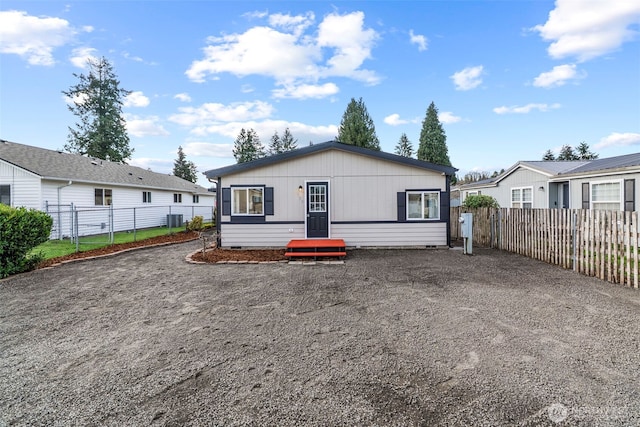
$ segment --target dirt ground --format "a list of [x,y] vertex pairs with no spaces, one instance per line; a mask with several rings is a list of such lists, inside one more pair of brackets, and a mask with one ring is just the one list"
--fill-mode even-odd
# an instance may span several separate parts
[[395,425],[404,426],[484,425],[488,426],[591,425],[612,426],[640,424],[640,292],[508,253],[474,248],[474,256],[463,256],[460,250],[350,251],[343,265],[231,264],[188,264],[184,256],[202,247],[199,240],[42,269],[0,281],[0,425],[278,425]]

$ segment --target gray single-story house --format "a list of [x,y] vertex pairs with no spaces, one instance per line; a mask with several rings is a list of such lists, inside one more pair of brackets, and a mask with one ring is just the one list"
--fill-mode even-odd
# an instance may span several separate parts
[[[97,210],[110,208],[115,231],[132,229],[133,225],[132,208],[137,208],[137,222],[139,226],[149,227],[166,225],[168,206],[176,214],[182,214],[184,220],[190,219],[194,211],[193,206],[198,207],[198,212],[209,212],[209,218],[215,203],[215,193],[176,176],[152,172],[138,167],[83,156],[0,140],[0,203],[16,207],[25,207],[49,212],[67,210],[72,206],[76,208]],[[93,230],[87,228],[83,234],[98,234],[104,231],[101,226]],[[54,215],[54,227],[60,218]],[[60,228],[68,229],[67,225],[61,224]]]
[[333,141],[329,141],[248,162],[206,171],[207,178],[217,184],[217,226],[220,233],[222,247],[284,247],[291,239],[343,239],[348,247],[428,247],[449,245],[449,194],[451,177],[457,172],[455,168],[430,163]]
[[632,211],[636,209],[635,202],[640,195],[636,182],[640,177],[640,152],[626,155],[600,159],[577,161],[522,161],[518,162],[502,174],[493,178],[459,186],[461,202],[469,195],[482,194],[495,197],[501,207],[536,208],[593,209]]

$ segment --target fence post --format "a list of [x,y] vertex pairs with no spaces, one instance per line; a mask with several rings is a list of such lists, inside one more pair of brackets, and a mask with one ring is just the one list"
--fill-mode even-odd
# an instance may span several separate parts
[[169,214],[167,218],[167,221],[168,233],[171,234],[171,225],[172,221],[171,206],[169,206]]
[[75,233],[76,249],[76,253],[79,252],[79,236],[78,223],[79,225],[78,216],[78,210],[73,208],[72,213],[73,217],[74,215]]
[[133,211],[133,230],[134,234],[133,239],[134,237],[134,242],[137,241],[136,238],[136,232],[137,228],[136,223],[136,209],[134,206]]
[[578,224],[578,217],[577,219],[578,213],[575,211],[571,211],[571,241],[573,256],[573,271],[578,271],[578,234],[576,229]]

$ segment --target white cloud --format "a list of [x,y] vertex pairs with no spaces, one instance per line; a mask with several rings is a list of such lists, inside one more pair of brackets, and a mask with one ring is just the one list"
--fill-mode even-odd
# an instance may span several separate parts
[[250,102],[234,103],[228,105],[224,105],[219,103],[205,103],[198,107],[181,107],[177,110],[180,112],[171,116],[168,119],[183,126],[191,126],[204,127],[222,122],[228,122],[250,120],[261,119],[269,117],[273,112],[273,107],[271,104],[261,101]]
[[150,102],[149,98],[144,95],[142,91],[134,91],[125,97],[124,102],[124,107],[144,107],[149,106]]
[[392,114],[388,116],[387,116],[383,119],[384,123],[385,123],[391,126],[397,126],[409,123],[409,121],[404,119],[400,119],[400,118],[399,114],[395,113]]
[[410,43],[418,45],[418,49],[419,51],[423,51],[427,50],[428,43],[428,39],[423,35],[414,34],[413,30],[411,29],[409,34],[410,36]]
[[493,111],[497,114],[526,114],[536,110],[541,112],[545,112],[549,111],[553,109],[557,109],[561,107],[561,105],[557,103],[551,104],[532,103],[522,106],[509,106],[511,107],[503,106],[494,108]]
[[133,115],[125,115],[126,126],[128,133],[136,137],[157,136],[168,136],[169,132],[164,128],[160,122],[160,118],[156,116],[141,117]]
[[595,149],[600,149],[608,147],[630,146],[635,145],[640,145],[640,133],[630,133],[632,132],[622,133],[614,132],[609,135],[601,139],[599,143],[594,146]]
[[297,36],[301,35],[308,27],[312,25],[315,19],[315,16],[313,12],[307,12],[306,14],[293,16],[286,14],[277,13],[269,16],[269,24],[273,27],[278,27],[290,32]]
[[192,99],[188,93],[179,93],[174,96],[174,99],[177,99],[183,102],[191,102]]
[[268,144],[268,139],[277,131],[280,135],[288,127],[294,138],[298,139],[298,146],[300,147],[308,145],[309,141],[319,142],[323,142],[334,139],[338,133],[338,126],[334,125],[320,126],[315,126],[297,122],[291,122],[283,120],[265,120],[263,121],[252,121],[220,123],[194,128],[191,133],[200,137],[217,134],[228,138],[233,141],[238,135],[242,128],[247,129],[251,128],[256,131],[263,144]]
[[318,85],[303,84],[297,85],[285,85],[285,87],[281,89],[274,89],[272,92],[274,98],[282,98],[305,99],[313,98],[318,99],[337,94],[339,90],[338,86],[333,83],[324,83],[326,84]]
[[[378,83],[380,79],[375,72],[361,68],[364,61],[371,58],[371,50],[378,35],[374,30],[364,28],[364,13],[358,12],[342,15],[333,13],[326,16],[314,31],[311,27],[315,18],[312,12],[306,14],[293,16],[280,14],[269,15],[269,26],[255,26],[240,34],[229,34],[218,37],[209,37],[207,46],[203,48],[203,58],[192,63],[185,73],[192,81],[203,82],[208,78],[216,78],[218,74],[229,73],[239,76],[258,75],[272,77],[278,85],[308,83],[317,84],[318,79],[332,77],[346,77],[372,84]],[[325,61],[325,52],[330,55]]]
[[228,158],[234,157],[232,152],[234,144],[230,143],[218,143],[196,142],[189,142],[183,145],[184,153],[190,156],[205,157]]
[[459,116],[455,116],[452,112],[439,112],[438,117],[439,121],[445,124],[450,124],[459,122],[463,119]]
[[552,42],[548,48],[549,55],[553,58],[575,57],[580,61],[585,61],[608,53],[620,47],[623,43],[636,37],[638,33],[631,28],[637,25],[640,18],[640,2],[632,0],[597,0],[588,2],[571,0],[557,0],[555,9],[551,11],[545,24],[534,26],[533,30],[539,32],[543,39]]
[[0,53],[18,55],[26,60],[30,65],[51,66],[56,62],[53,56],[53,50],[71,42],[78,31],[86,31],[93,28],[87,27],[78,30],[72,27],[68,21],[60,18],[44,16],[40,17],[29,15],[25,11],[10,10],[8,11],[0,11]]
[[483,72],[483,67],[481,64],[480,66],[468,67],[460,71],[455,73],[450,77],[453,81],[456,87],[456,90],[469,90],[478,87],[482,82],[481,76]]
[[78,68],[87,69],[89,61],[95,62],[98,58],[93,54],[98,51],[94,48],[88,47],[82,47],[80,48],[76,48],[72,50],[72,54],[69,59],[72,64]]
[[158,158],[147,158],[142,157],[138,158],[133,158],[129,161],[128,165],[139,167],[147,170],[151,170],[158,173],[170,173],[173,169],[173,160],[162,159]]
[[63,96],[63,99],[66,104],[71,105],[73,104],[78,105],[82,105],[87,101],[89,97],[88,94],[84,93],[78,93],[71,97],[67,96]]
[[567,81],[580,79],[586,77],[586,71],[578,74],[575,64],[566,64],[553,67],[551,71],[542,73],[534,79],[533,86],[547,88],[558,87],[564,85]]

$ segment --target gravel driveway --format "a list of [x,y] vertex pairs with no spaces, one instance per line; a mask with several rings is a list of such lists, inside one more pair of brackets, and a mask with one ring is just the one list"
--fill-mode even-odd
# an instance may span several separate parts
[[185,256],[199,247],[199,241],[149,249],[24,274],[0,282],[0,425],[254,425],[258,426],[329,425],[525,425],[640,425],[640,293],[516,255],[474,248],[475,256],[463,256],[460,250],[351,251],[344,265],[195,265],[184,262]]

